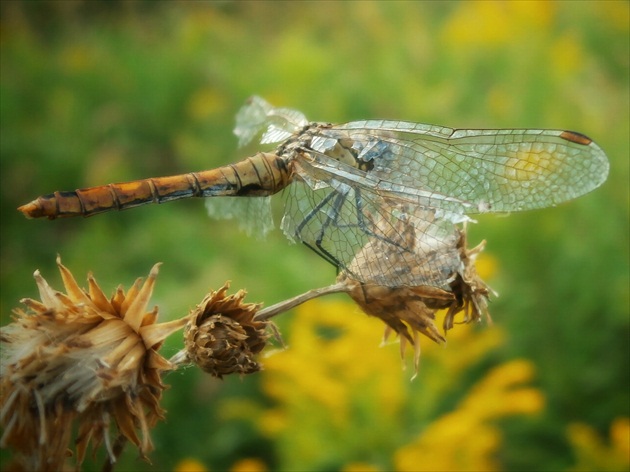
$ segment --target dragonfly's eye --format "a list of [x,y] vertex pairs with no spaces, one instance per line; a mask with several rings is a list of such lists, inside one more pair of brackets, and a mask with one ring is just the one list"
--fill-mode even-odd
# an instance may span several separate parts
[[361,170],[367,172],[371,171],[374,167],[374,161],[370,158],[366,160],[365,159],[357,158],[356,162],[356,166]]

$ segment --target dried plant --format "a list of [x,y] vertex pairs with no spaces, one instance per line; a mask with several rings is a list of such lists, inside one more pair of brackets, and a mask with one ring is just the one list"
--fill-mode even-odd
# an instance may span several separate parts
[[185,330],[185,349],[174,358],[176,363],[192,362],[206,372],[218,377],[235,373],[244,374],[254,373],[260,370],[260,366],[255,357],[265,346],[268,338],[267,329],[271,322],[260,320],[255,320],[254,316],[262,304],[243,303],[246,293],[243,289],[230,296],[225,295],[230,285],[228,281],[222,288],[207,295],[201,303],[192,311],[190,320]]
[[[460,323],[479,321],[484,315],[489,320],[488,299],[492,291],[476,272],[475,261],[485,245],[485,241],[472,249],[467,248],[466,228],[460,229],[453,225],[449,227],[446,236],[437,237],[426,232],[426,228],[401,219],[392,229],[409,250],[405,252],[394,250],[396,246],[390,242],[394,236],[390,234],[386,238],[373,238],[357,253],[348,270],[340,273],[335,284],[308,292],[260,311],[255,319],[269,319],[308,300],[332,293],[347,293],[362,309],[366,314],[377,317],[387,325],[384,336],[385,341],[393,331],[400,336],[401,355],[405,354],[407,343],[413,344],[416,372],[420,356],[420,333],[439,343],[445,342],[445,333],[454,327],[457,314],[464,313]],[[441,286],[422,285],[396,286],[387,285],[387,270],[402,270],[410,270],[409,278],[419,280],[444,280]],[[444,317],[442,334],[435,324],[437,310],[447,310]],[[353,274],[374,275],[375,282],[360,281]],[[429,219],[424,215],[417,221],[429,226]],[[383,244],[383,239],[391,243]]]
[[[423,334],[438,343],[444,342],[446,332],[454,327],[456,315],[463,313],[462,323],[478,321],[484,316],[490,320],[487,304],[491,290],[478,275],[474,264],[476,257],[483,249],[485,242],[470,250],[466,248],[466,235],[465,230],[458,231],[460,236],[452,246],[457,249],[454,264],[458,268],[453,274],[445,287],[415,286],[392,287],[381,285],[361,283],[344,272],[339,275],[338,282],[345,286],[349,295],[362,309],[366,314],[380,318],[387,326],[384,336],[385,341],[392,331],[400,335],[401,355],[404,355],[408,341],[414,346],[415,365],[417,370],[420,354],[420,341],[418,333]],[[446,309],[443,325],[444,336],[435,325],[436,311]]]
[[[346,286],[348,294],[363,310],[366,314],[378,317],[386,323],[385,341],[392,331],[400,335],[401,353],[404,354],[408,341],[414,346],[416,370],[420,354],[419,332],[439,343],[444,342],[445,338],[435,326],[436,311],[447,309],[443,324],[444,334],[454,326],[456,314],[465,313],[462,322],[479,321],[484,314],[490,320],[487,303],[491,290],[478,275],[475,266],[476,257],[484,248],[485,240],[473,249],[467,249],[466,224],[462,229],[437,217],[435,210],[389,202],[396,217],[389,221],[376,222],[382,233],[381,237],[374,237],[356,254],[348,269],[339,274],[338,281]],[[409,285],[394,286],[389,281],[402,278],[412,281]],[[360,282],[354,274],[369,275],[374,282]]]
[[[81,289],[68,269],[58,262],[66,294],[52,289],[39,273],[34,273],[41,300],[24,299],[26,310],[16,309],[13,323],[0,330],[2,349],[0,380],[0,423],[4,430],[0,446],[14,449],[16,468],[26,470],[62,470],[68,456],[72,430],[77,427],[75,467],[80,468],[90,441],[95,451],[103,445],[108,453],[105,469],[112,469],[126,442],[132,442],[145,460],[152,447],[149,431],[166,413],[160,406],[163,373],[192,362],[213,376],[256,373],[262,368],[255,357],[265,348],[271,332],[279,335],[270,319],[310,299],[333,293],[345,292],[368,314],[379,318],[386,323],[385,339],[393,332],[400,336],[402,356],[410,342],[414,348],[416,372],[420,354],[420,333],[439,343],[445,341],[444,334],[456,324],[456,316],[463,312],[462,323],[477,321],[488,315],[487,301],[491,291],[476,273],[475,260],[484,247],[484,242],[470,250],[466,248],[466,230],[452,226],[442,237],[426,232],[424,228],[401,218],[392,229],[410,251],[404,252],[393,251],[396,245],[381,243],[383,239],[373,238],[358,252],[347,270],[340,273],[335,284],[306,293],[261,310],[261,304],[245,303],[245,290],[228,295],[229,283],[210,293],[185,317],[166,323],[157,323],[157,308],[146,311],[160,265],[155,265],[144,283],[139,278],[127,293],[120,287],[108,300],[92,276],[88,276],[88,291]],[[396,270],[402,267],[418,280],[444,280],[440,285],[388,286],[383,260]],[[185,326],[184,348],[168,361],[157,352],[165,338]],[[446,310],[442,334],[435,325],[437,310]],[[353,274],[378,274],[371,282],[361,281]],[[410,256],[417,262],[410,266]]]
[[0,329],[2,348],[0,377],[1,423],[4,431],[0,446],[14,449],[14,468],[25,470],[62,470],[68,455],[73,427],[77,428],[76,447],[76,468],[83,462],[90,441],[95,451],[103,444],[107,452],[106,470],[112,467],[127,441],[134,444],[144,460],[152,449],[150,430],[163,416],[160,400],[165,386],[160,379],[163,373],[175,367],[157,352],[165,338],[185,325],[187,317],[164,323],[157,323],[157,308],[146,310],[158,273],[158,263],[153,267],[146,281],[138,279],[127,293],[120,286],[111,298],[107,298],[92,276],[88,276],[88,292],[81,289],[70,272],[57,259],[66,293],[55,291],[37,271],[34,275],[42,301],[23,299],[27,310],[15,309],[14,322]]

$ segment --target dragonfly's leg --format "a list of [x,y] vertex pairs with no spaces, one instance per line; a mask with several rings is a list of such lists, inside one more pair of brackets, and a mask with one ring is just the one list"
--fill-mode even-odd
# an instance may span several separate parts
[[327,195],[307,214],[294,231],[294,237],[302,242],[307,247],[315,252],[331,264],[338,268],[342,268],[342,263],[322,246],[323,237],[327,227],[329,226],[333,217],[328,216],[322,225],[315,240],[315,247],[302,238],[301,233],[309,222],[335,197],[336,197],[333,207],[335,210],[335,220],[338,214],[338,210],[343,204],[346,196],[334,191]]
[[318,213],[336,194],[336,192],[331,192],[318,203],[304,218],[296,228],[293,236],[301,241],[301,234],[304,228]]
[[[326,232],[331,226],[339,229],[350,228],[357,228],[369,237],[374,238],[396,247],[402,251],[409,252],[413,249],[402,245],[402,241],[397,241],[387,237],[382,232],[378,233],[374,231],[375,225],[367,215],[360,189],[354,189],[354,194],[356,217],[356,221],[350,224],[343,224],[343,220],[340,221],[343,205],[347,202],[348,194],[337,191],[332,191],[327,195],[307,214],[294,231],[293,236],[330,263],[340,269],[346,269],[345,264],[336,257],[323,246]],[[302,233],[307,225],[328,205],[331,205],[325,212],[327,216],[322,222],[315,236],[314,245],[302,238]]]
[[370,225],[366,223],[366,217],[364,213],[364,205],[360,189],[355,189],[355,203],[357,211],[357,226],[366,234],[370,237],[372,237],[389,244],[393,245],[406,252],[411,252],[411,249],[402,245],[398,242],[387,237],[383,234],[378,234],[369,228],[377,226],[373,223]]
[[337,222],[339,216],[341,212],[341,209],[346,201],[347,195],[339,192],[331,192],[330,197],[335,196],[334,202],[332,204],[332,217],[329,213],[328,216],[322,225],[315,240],[317,251],[320,254],[325,258],[333,263],[338,269],[345,268],[345,266],[342,261],[339,261],[335,256],[325,249],[322,243],[324,239],[324,235],[327,229],[331,224],[336,227],[338,227]]
[[310,249],[316,253],[325,260],[334,266],[339,270],[343,267],[343,264],[336,258],[317,243],[317,247],[314,246],[305,241],[301,241],[305,246]]

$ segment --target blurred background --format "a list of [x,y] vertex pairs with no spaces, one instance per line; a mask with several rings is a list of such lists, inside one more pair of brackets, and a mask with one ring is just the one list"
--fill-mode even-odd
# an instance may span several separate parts
[[[192,368],[166,376],[166,421],[153,429],[153,467],[137,459],[137,452],[129,446],[117,470],[320,470],[325,471],[458,470],[625,470],[629,467],[629,88],[629,2],[130,2],[8,2],[0,5],[1,313],[4,325],[21,298],[38,296],[32,275],[38,268],[54,287],[62,288],[54,260],[58,253],[80,282],[92,271],[106,293],[146,275],[154,262],[164,262],[153,299],[164,320],[181,317],[226,280],[250,293],[246,301],[270,304],[334,281],[334,269],[303,246],[290,245],[277,229],[264,240],[246,237],[233,221],[210,220],[202,202],[195,199],[78,219],[30,222],[14,209],[43,193],[213,168],[250,155],[256,148],[237,150],[233,130],[235,114],[249,95],[258,94],[277,106],[299,109],[311,120],[337,122],[373,118],[397,119],[465,128],[555,128],[579,131],[594,139],[609,155],[612,171],[602,189],[560,207],[502,217],[484,214],[469,230],[470,244],[489,241],[479,269],[500,296],[491,302],[493,325],[455,326],[444,348],[422,339],[423,356],[418,376],[412,382],[413,366],[403,370],[396,343],[379,348],[383,327],[342,296],[315,301],[277,320],[288,347],[263,358],[264,372],[247,377],[216,380]],[[173,338],[161,351],[168,358],[182,342]],[[98,470],[102,454],[85,464],[85,470]],[[276,196],[276,217],[281,216],[282,196]]]

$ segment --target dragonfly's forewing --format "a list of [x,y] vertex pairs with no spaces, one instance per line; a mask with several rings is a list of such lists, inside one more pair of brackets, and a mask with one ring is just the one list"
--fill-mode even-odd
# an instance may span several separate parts
[[[319,131],[324,136],[340,140],[349,139],[362,158],[373,162],[373,169],[365,173],[375,180],[379,180],[378,190],[395,190],[398,186],[466,202],[463,208],[466,213],[487,212],[507,212],[549,207],[582,195],[596,188],[606,180],[609,168],[608,160],[601,148],[587,137],[574,132],[555,130],[459,130],[437,126],[395,121],[357,121]],[[450,202],[445,198],[444,207],[449,208]],[[439,197],[435,202],[438,207],[442,206]]]

